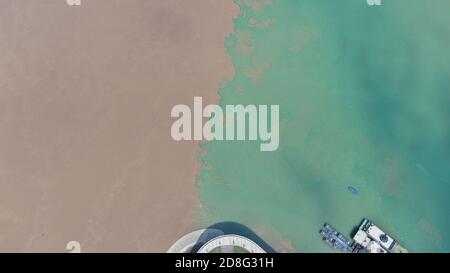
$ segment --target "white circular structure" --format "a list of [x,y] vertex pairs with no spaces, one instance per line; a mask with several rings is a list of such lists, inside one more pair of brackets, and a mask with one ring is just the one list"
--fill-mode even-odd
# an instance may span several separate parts
[[175,242],[169,249],[166,253],[191,253],[194,246],[198,245],[202,245],[212,239],[225,234],[221,230],[215,229],[202,229],[190,233],[185,235]]
[[227,235],[222,235],[215,238],[207,242],[201,247],[197,253],[266,253],[260,246],[251,240],[245,237],[232,234]]

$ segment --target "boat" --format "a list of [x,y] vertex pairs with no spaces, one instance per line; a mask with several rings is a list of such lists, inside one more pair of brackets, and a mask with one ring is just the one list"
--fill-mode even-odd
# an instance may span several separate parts
[[381,247],[387,252],[392,253],[409,253],[403,246],[399,244],[399,242],[389,235],[380,228],[367,219],[363,219],[363,221],[354,237],[355,242],[361,245],[367,247],[372,242],[374,242]]
[[359,192],[357,188],[356,190],[356,188],[352,186],[348,186],[348,190],[353,194],[358,194]]
[[320,234],[322,235],[322,240],[330,247],[334,249],[349,252],[353,251],[352,250],[352,245],[353,243],[344,236],[338,232],[336,230],[334,227],[327,223],[325,223],[323,227],[324,228],[320,230]]

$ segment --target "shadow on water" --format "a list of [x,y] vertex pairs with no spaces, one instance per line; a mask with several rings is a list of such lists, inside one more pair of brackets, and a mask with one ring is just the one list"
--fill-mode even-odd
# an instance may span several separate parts
[[[257,244],[265,251],[268,253],[275,253],[275,250],[266,242],[248,227],[244,225],[234,222],[220,222],[207,227],[207,230],[220,230],[226,235],[232,234],[237,235],[243,236],[251,240]],[[200,243],[196,244],[193,248],[193,252],[197,252],[203,244],[200,239],[199,241]],[[202,237],[204,237],[202,233]],[[206,237],[206,231],[205,235]]]
[[354,226],[350,233],[349,234],[350,238],[353,238],[356,234],[358,231],[360,226]]

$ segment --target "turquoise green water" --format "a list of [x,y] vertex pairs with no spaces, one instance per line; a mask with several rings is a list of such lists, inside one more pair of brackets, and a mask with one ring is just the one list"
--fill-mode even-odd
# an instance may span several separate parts
[[[364,216],[372,220],[396,238],[411,251],[450,252],[450,67],[450,0],[383,0],[382,7],[369,7],[364,0],[279,0],[256,11],[241,3],[241,16],[235,20],[235,33],[227,40],[226,44],[236,71],[235,78],[220,90],[222,104],[280,104],[280,148],[274,152],[260,152],[258,142],[232,141],[213,141],[204,145],[205,155],[201,156],[202,169],[198,185],[202,206],[198,211],[199,224],[206,225],[221,221],[235,221],[248,226],[256,231],[267,230],[290,242],[297,251],[316,252],[331,251],[322,242],[318,232],[324,222],[329,222],[347,236]],[[255,28],[251,23],[270,20],[269,28]],[[348,191],[349,184],[360,192],[355,195]]]

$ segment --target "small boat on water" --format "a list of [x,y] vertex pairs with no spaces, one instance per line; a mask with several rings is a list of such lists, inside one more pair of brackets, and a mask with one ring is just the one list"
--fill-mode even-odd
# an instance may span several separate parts
[[358,194],[359,192],[357,188],[356,190],[356,188],[352,186],[348,186],[348,190],[353,194]]

